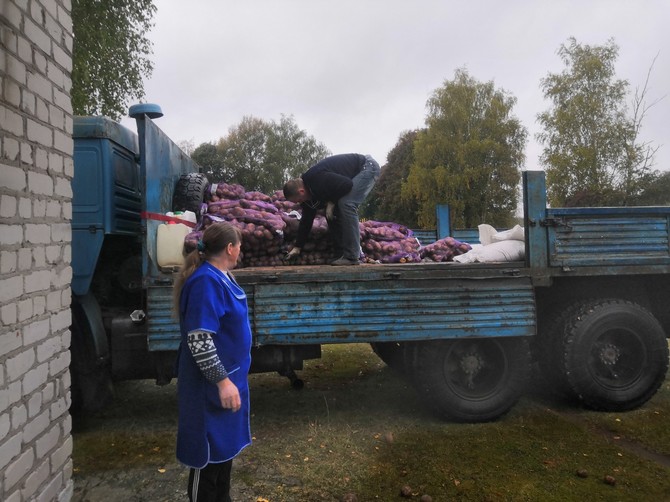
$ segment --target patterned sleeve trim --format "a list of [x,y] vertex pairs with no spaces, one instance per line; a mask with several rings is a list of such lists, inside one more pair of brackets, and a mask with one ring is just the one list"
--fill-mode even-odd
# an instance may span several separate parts
[[208,381],[215,384],[228,377],[228,373],[218,357],[211,333],[202,331],[194,331],[187,334],[187,344],[201,372]]

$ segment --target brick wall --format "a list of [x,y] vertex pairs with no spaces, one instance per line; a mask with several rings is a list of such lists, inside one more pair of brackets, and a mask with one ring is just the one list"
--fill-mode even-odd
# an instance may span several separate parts
[[72,113],[70,104],[72,36],[70,0],[0,0],[0,204],[0,501],[68,501],[72,498],[71,421],[68,411],[70,382],[69,366],[70,324],[71,239]]

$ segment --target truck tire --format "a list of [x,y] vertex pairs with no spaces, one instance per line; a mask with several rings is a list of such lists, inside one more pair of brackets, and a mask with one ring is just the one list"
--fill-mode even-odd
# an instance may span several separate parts
[[439,415],[448,420],[462,422],[482,422],[494,420],[509,411],[517,401],[526,387],[530,365],[530,354],[528,341],[524,338],[490,338],[429,341],[416,344],[415,364],[412,369],[412,380],[422,396],[436,411]]
[[567,379],[567,373],[562,355],[565,342],[567,324],[580,307],[580,303],[557,308],[552,314],[548,314],[546,319],[539,322],[537,336],[533,343],[533,353],[538,365],[540,381],[544,384],[541,388],[558,397],[568,399],[576,398]]
[[200,221],[202,204],[205,200],[206,194],[209,189],[210,184],[206,176],[200,173],[190,173],[181,175],[176,184],[173,195],[172,208],[173,211],[193,211],[196,215],[197,221]]
[[563,351],[567,379],[573,392],[582,403],[593,409],[607,411],[623,411],[639,407],[653,396],[664,381],[668,366],[668,345],[663,328],[651,313],[639,305],[625,300],[610,299],[589,302],[573,313],[567,327]]

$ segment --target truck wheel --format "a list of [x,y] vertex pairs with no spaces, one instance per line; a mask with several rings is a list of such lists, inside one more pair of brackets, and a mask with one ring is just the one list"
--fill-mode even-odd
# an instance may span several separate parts
[[413,381],[424,398],[444,419],[463,422],[481,422],[493,420],[501,416],[511,409],[521,395],[526,386],[530,364],[529,344],[525,338],[487,338],[479,339],[445,340],[424,342],[416,345],[416,362],[413,368]]
[[172,207],[173,211],[191,211],[195,213],[198,221],[200,221],[201,213],[201,208],[210,185],[206,175],[199,173],[182,174],[176,184],[173,196]]
[[575,304],[559,308],[552,314],[548,315],[546,321],[541,321],[538,326],[538,333],[533,345],[533,351],[539,367],[540,380],[546,384],[541,387],[556,396],[568,399],[574,399],[574,395],[567,379],[566,370],[564,365],[563,350],[567,324],[574,314],[581,306]]
[[668,345],[663,328],[652,314],[639,305],[623,300],[611,299],[587,303],[574,313],[568,325],[564,345],[564,361],[568,381],[576,396],[586,405],[594,409],[608,411],[622,411],[639,407],[652,397],[664,381],[668,366]]

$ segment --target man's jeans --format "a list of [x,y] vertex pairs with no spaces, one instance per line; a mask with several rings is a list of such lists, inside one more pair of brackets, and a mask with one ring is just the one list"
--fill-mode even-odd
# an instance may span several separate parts
[[336,219],[333,230],[340,238],[337,244],[341,244],[343,258],[354,261],[358,261],[361,253],[358,208],[365,199],[372,189],[380,174],[380,165],[370,156],[366,154],[366,161],[360,173],[352,179],[353,185],[351,191],[337,202]]

